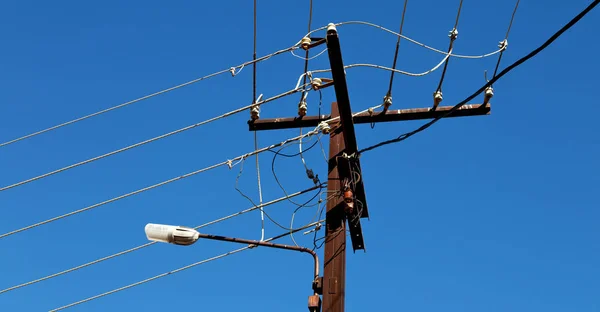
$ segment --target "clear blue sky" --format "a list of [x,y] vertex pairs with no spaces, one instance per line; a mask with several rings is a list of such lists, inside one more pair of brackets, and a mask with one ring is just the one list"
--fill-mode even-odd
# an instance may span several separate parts
[[[600,239],[598,194],[600,146],[597,101],[600,12],[594,11],[545,51],[496,83],[491,116],[444,120],[408,141],[363,154],[362,164],[371,220],[362,220],[367,252],[348,253],[346,311],[476,312],[483,311],[600,311]],[[0,142],[130,100],[250,60],[252,53],[252,1],[142,2],[105,1],[92,4],[84,1],[6,1],[0,13],[2,44],[0,63]],[[233,189],[238,169],[221,168],[0,240],[0,288],[7,288],[145,243],[144,226],[149,222],[194,226],[252,206]],[[247,129],[248,111],[235,116],[66,172],[0,193],[0,233],[6,232],[74,210],[252,151],[254,137]],[[224,75],[34,138],[0,148],[0,184],[4,186],[213,117],[251,102],[251,67],[246,67],[238,76]],[[71,311],[158,311],[182,309],[209,311],[305,311],[311,283],[311,257],[284,251],[257,249],[244,252],[75,307]],[[202,241],[191,247],[157,245],[0,296],[0,311],[45,311],[186,265],[238,247],[234,244]],[[507,65],[542,43],[591,1],[521,1],[503,64]],[[504,36],[515,1],[464,1],[455,53],[481,54],[493,51]],[[308,1],[259,1],[258,55],[264,55],[297,42],[307,30]],[[313,27],[349,20],[367,20],[398,30],[403,1],[315,1]],[[404,34],[445,50],[459,1],[409,1]],[[372,27],[352,25],[338,27],[345,63],[372,63],[391,66],[396,38]],[[493,70],[496,57],[480,60],[451,59],[444,85],[444,106],[456,103],[484,84],[483,70]],[[304,62],[286,53],[258,65],[258,92],[268,97],[293,88]],[[352,108],[357,111],[379,104],[388,87],[389,72],[362,68],[347,70]],[[428,107],[439,78],[439,71],[420,79],[397,75],[394,81],[394,108]],[[204,232],[255,239],[260,238],[260,218],[257,212],[205,228]],[[357,126],[360,148],[416,128],[421,121]],[[440,55],[403,41],[397,68],[415,72],[427,70],[440,60]],[[298,158],[277,160],[276,172],[289,192],[310,187]],[[264,199],[269,200],[283,196],[270,171],[272,153],[261,154]],[[296,115],[298,95],[263,106],[262,118]],[[247,163],[239,185],[253,200],[258,200],[254,159]],[[326,166],[319,146],[306,153],[307,164],[325,178]],[[298,134],[297,130],[258,133],[261,147]],[[273,217],[288,226],[293,206],[286,202],[267,209]],[[316,208],[306,208],[296,217],[296,227],[312,219]],[[327,54],[311,62],[311,70],[328,67]],[[309,114],[317,113],[318,97],[314,92],[308,96]],[[334,99],[333,88],[323,93],[323,112]],[[300,243],[312,247],[312,236],[296,235]],[[267,237],[283,231],[267,222]]]

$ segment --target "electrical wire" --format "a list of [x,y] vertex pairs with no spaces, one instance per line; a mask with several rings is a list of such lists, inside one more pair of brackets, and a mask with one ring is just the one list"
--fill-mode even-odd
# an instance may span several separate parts
[[[321,140],[321,136],[318,136],[317,139],[320,145],[320,146],[325,162],[328,164],[329,161],[324,148],[323,144]],[[318,115],[321,116],[322,98],[322,92],[320,88],[319,91],[319,100]]]
[[[272,173],[276,181],[276,182],[280,188],[284,193],[284,194],[288,194],[287,193],[286,189],[285,189],[277,176],[275,169],[275,162],[276,158],[278,155],[282,155],[281,151],[288,146],[282,146],[279,150],[275,151],[271,151],[275,153],[272,160],[271,165],[271,167]],[[290,199],[288,199],[288,201],[296,206],[301,207],[302,205],[297,203]],[[286,157],[294,157],[300,155],[300,153],[290,155],[286,155]],[[310,150],[311,148],[315,146],[317,142],[314,142],[316,143],[310,146],[306,151]]]
[[[0,192],[23,185],[40,179],[48,177],[61,172],[105,158],[131,149],[159,140],[185,131],[193,129],[198,127],[230,116],[241,112],[250,108],[256,104],[253,103],[215,117],[188,126],[153,138],[130,145],[123,148],[112,151],[108,153],[85,160],[44,174],[37,176],[6,186],[0,188]],[[261,105],[295,93],[304,90],[305,86],[301,86],[300,88],[293,89],[259,102]]]
[[291,51],[291,54],[296,57],[307,61],[312,60],[317,58],[323,54],[327,51],[327,47],[320,52],[313,56],[309,58],[298,55],[293,52],[295,51]]
[[[253,39],[254,43],[253,52],[253,58],[256,59],[257,51],[257,0],[254,0],[254,12],[253,16],[254,24],[253,30],[254,28]],[[257,179],[257,184],[259,196],[259,204],[262,204],[263,200],[260,172],[259,157],[258,153],[255,156],[256,163]],[[253,102],[256,102],[257,79],[256,77],[257,73],[256,64],[255,62],[253,65]],[[262,208],[260,209],[261,225],[261,236],[260,241],[263,241],[265,236],[265,231],[264,212]],[[256,129],[254,132],[254,149],[257,150],[258,148],[258,137]],[[237,188],[237,179],[236,181],[236,190]]]
[[[419,77],[424,76],[433,72],[446,62],[450,56],[449,52],[439,63],[432,68],[424,72],[419,73],[415,73],[399,70],[384,66],[373,64],[365,63],[361,63],[346,65],[345,64],[344,69],[348,69],[358,67],[369,67],[394,72],[405,75],[413,77]],[[331,69],[319,69],[310,71],[305,74],[301,74],[298,80],[297,85],[299,87],[302,80],[304,78],[307,76],[312,76],[313,74],[320,73],[331,72]],[[498,52],[499,52],[503,49],[499,49]]]
[[[130,253],[153,245],[157,242],[151,242],[144,244],[107,256],[71,268],[24,283],[0,290],[0,294],[4,293],[41,282],[50,279],[72,272],[76,271],[89,266]],[[275,199],[257,206],[253,206],[244,210],[222,217],[195,227],[194,227],[195,230],[208,226],[225,221],[227,220],[253,211],[259,209],[281,202],[287,199],[299,196],[319,188],[317,185],[304,190],[290,194],[286,196]]]
[[157,96],[201,81],[229,72],[234,76],[240,73],[235,73],[235,70],[239,68],[239,71],[248,65],[267,60],[274,56],[292,51],[299,48],[298,47],[299,42],[292,46],[250,61],[245,62],[239,65],[232,67],[183,83],[157,92],[129,101],[103,110],[77,118],[51,127],[35,132],[7,141],[0,144],[0,147],[6,146],[32,137],[61,128],[65,126],[79,122],[105,113]]
[[[304,207],[301,206],[296,208],[292,214],[291,218],[290,227],[288,228],[292,229],[294,228],[294,224],[295,216],[298,211],[303,208],[309,207],[309,205],[305,205]],[[290,231],[290,237],[295,246],[299,246],[295,239],[292,231]],[[322,193],[322,191],[320,191],[312,198],[311,198],[309,202],[306,203],[308,203],[316,198],[317,196],[320,197]],[[318,209],[317,208],[317,212],[311,221],[315,219],[317,217],[318,213]]]
[[[458,25],[461,11],[463,3],[463,0],[460,0],[460,2],[455,22],[454,26],[451,32],[450,33],[450,41],[448,51],[448,55],[452,52],[455,40],[456,40],[458,31],[457,30]],[[438,86],[436,90],[436,92],[440,92],[442,91],[442,87],[443,81],[444,80],[448,65],[449,61],[449,57],[445,62],[444,65]]]
[[361,154],[379,147],[390,144],[400,142],[428,128],[436,122],[452,113],[473,99],[481,93],[488,87],[508,73],[533,57],[545,49],[566,31],[573,26],[594,8],[600,1],[600,0],[594,0],[590,5],[576,16],[548,39],[540,46],[501,71],[498,75],[494,77],[482,87],[464,100],[457,104],[442,116],[437,117],[431,121],[412,131],[401,135],[396,138],[381,142],[361,150],[357,153]]
[[[186,266],[145,279],[116,289],[75,302],[50,310],[52,312],[63,310],[72,307],[97,299],[131,288],[174,274],[191,268],[199,265],[223,258],[236,253],[249,249],[253,249],[257,247],[255,246],[247,246],[230,251],[226,253],[196,262]],[[318,224],[322,224],[325,220],[321,220],[307,225],[296,230],[295,232],[300,231]],[[267,242],[276,240],[288,236],[289,232],[281,234],[265,240]]]
[[[243,172],[244,158],[240,162],[240,171],[236,177],[235,184],[235,189],[239,194],[250,202],[253,206],[257,206],[254,201],[239,188],[239,180]],[[261,214],[266,215],[269,220],[279,227],[285,230],[292,230],[292,228],[289,228],[282,225],[273,218],[265,211],[261,207]],[[304,204],[295,204],[297,205],[301,207],[306,205],[316,198],[316,195]],[[323,188],[325,184],[318,184],[320,185],[315,185],[315,187]],[[292,203],[295,203],[288,198]],[[263,230],[264,228],[264,222],[263,224]]]
[[[254,151],[249,153],[238,156],[232,159],[228,160],[176,177],[157,183],[111,199],[98,203],[61,215],[12,231],[0,235],[0,239],[46,224],[90,210],[140,193],[163,186],[170,183],[190,177],[194,175],[224,166],[228,166],[232,167],[234,161],[240,161],[246,158],[284,145],[290,142],[296,141],[301,137],[295,137],[283,141]],[[306,133],[303,137],[307,137],[318,133],[318,127],[314,130]]]
[[[447,52],[427,45],[384,27],[376,24],[364,21],[346,21],[333,24],[337,27],[338,26],[349,25],[353,24],[364,25],[376,28],[402,38],[412,43],[435,52],[446,55]],[[495,51],[490,53],[479,55],[471,55],[451,54],[450,56],[452,57],[470,59],[479,59],[488,57],[493,55],[499,53],[499,51]],[[308,36],[313,33],[327,29],[328,26],[323,26],[309,32],[306,36]]]
[[[261,204],[262,206],[263,201],[263,197],[261,183],[260,167],[259,162],[259,156],[257,153],[255,156],[256,163],[257,179],[257,183],[259,198],[259,204]],[[265,236],[265,226],[264,211],[261,207],[260,211],[261,225],[261,237],[260,241],[263,241]],[[257,132],[255,129],[254,134],[254,147],[256,151],[258,148],[258,143]]]
[[[275,161],[277,156],[279,155],[287,157],[295,157],[301,155],[302,151],[295,154],[290,155],[282,154],[281,151],[288,146],[284,145],[276,151],[270,150],[273,153],[275,153],[271,163],[271,170],[276,182],[282,191],[286,194],[288,193],[280,181],[276,173],[275,168]],[[382,104],[354,113],[352,117],[369,111],[373,111],[378,108],[383,106]],[[339,116],[323,121],[327,123],[333,122],[339,120]],[[290,199],[288,201],[297,206],[302,207],[303,205],[297,203]],[[306,151],[310,150],[315,146],[317,142],[315,143],[305,150]]]
[[[512,14],[511,18],[505,37],[504,41],[506,45],[512,26],[519,4],[520,0],[516,0],[516,4]],[[499,55],[497,62],[495,66],[493,77],[495,77],[499,68],[503,54],[504,50],[503,50]]]
[[421,73],[411,73],[391,68],[379,65],[366,63],[364,64],[360,63],[356,64],[352,64],[345,66],[345,69],[348,69],[356,67],[370,67],[385,70],[402,74],[410,76],[417,77],[424,76],[431,73],[436,70],[445,62],[449,59],[450,54],[448,54],[438,64],[429,70],[426,71]]
[[[308,72],[309,60],[309,55],[310,49],[307,48],[305,52],[304,72],[303,83],[305,86],[307,82],[307,77],[306,73]],[[313,1],[309,0],[309,14],[307,30],[309,33],[311,29],[312,20],[313,8]],[[302,140],[299,140],[299,155],[307,173],[309,172],[306,162],[302,153]],[[300,98],[301,103],[306,100],[306,95],[304,91]],[[277,155],[275,155],[273,160],[272,169],[274,165],[274,160]],[[302,135],[302,128],[300,128],[300,135]],[[277,179],[278,183],[282,189],[281,185]],[[325,51],[323,49],[322,53]],[[274,174],[274,168],[273,171]]]
[[[311,222],[316,219],[321,219],[322,211],[324,207],[320,207],[323,202],[323,201],[321,197],[323,193],[322,189],[317,195],[318,195],[319,199],[317,203],[312,205],[307,205],[303,207],[297,207],[292,214],[292,216],[290,224],[290,228],[293,229],[294,227],[293,225],[296,213],[302,208],[306,208],[317,205],[317,210],[315,214],[311,220]],[[299,246],[294,237],[293,233],[290,232],[290,237],[296,246]],[[326,200],[329,200],[331,196],[326,198]],[[310,201],[314,200],[315,196]],[[315,232],[319,230],[315,229]],[[327,193],[327,191],[324,192]]]
[[[387,96],[391,96],[392,94],[392,89],[394,74],[394,70],[396,69],[397,59],[398,54],[399,50],[400,41],[401,37],[399,36],[398,36],[395,50],[392,69]],[[405,0],[402,14],[399,32],[399,34],[402,34],[403,27],[407,5],[408,0]]]

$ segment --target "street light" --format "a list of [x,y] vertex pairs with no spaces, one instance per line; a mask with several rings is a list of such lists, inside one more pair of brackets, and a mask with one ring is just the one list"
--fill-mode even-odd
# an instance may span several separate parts
[[310,312],[316,312],[320,311],[321,305],[321,300],[319,295],[322,293],[322,280],[319,276],[319,261],[317,253],[309,248],[280,244],[276,244],[264,241],[251,240],[236,238],[213,235],[201,233],[192,228],[181,226],[166,225],[149,223],[145,227],[145,232],[148,239],[152,241],[168,243],[187,246],[193,244],[201,238],[206,239],[223,241],[246,244],[250,247],[262,246],[295,251],[311,254],[314,260],[314,275],[312,287],[314,291],[314,295],[309,297],[309,302],[308,307]]

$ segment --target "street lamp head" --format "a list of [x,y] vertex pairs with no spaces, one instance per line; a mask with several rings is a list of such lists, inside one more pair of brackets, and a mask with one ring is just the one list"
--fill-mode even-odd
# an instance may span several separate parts
[[145,225],[145,232],[148,239],[152,241],[170,243],[178,245],[190,245],[196,242],[199,238],[199,232],[194,229],[188,227],[167,225],[155,224],[149,224]]

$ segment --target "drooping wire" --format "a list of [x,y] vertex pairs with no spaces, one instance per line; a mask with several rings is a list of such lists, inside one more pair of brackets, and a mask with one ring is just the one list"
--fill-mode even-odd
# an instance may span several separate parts
[[[424,76],[433,72],[443,65],[446,60],[450,57],[450,54],[446,54],[446,56],[436,65],[432,68],[424,72],[418,73],[414,73],[391,68],[389,67],[373,64],[365,63],[361,63],[346,65],[345,64],[344,69],[349,69],[357,67],[368,67],[373,68],[390,71],[409,76],[414,77],[419,77]],[[322,73],[331,71],[331,69],[320,69],[316,70],[309,71],[309,74]],[[305,74],[301,74],[298,80],[298,87],[302,81],[302,76]],[[493,54],[498,53],[502,50],[500,49]]]
[[[401,37],[399,36],[398,36],[395,50],[392,69],[393,69],[391,72],[389,86],[388,91],[386,95],[391,97],[392,93],[392,89],[394,74],[394,70],[396,69],[397,59],[398,54],[399,50],[400,41]],[[402,14],[399,32],[399,34],[402,34],[403,27],[407,5],[408,0],[404,0],[404,6]]]
[[[152,142],[157,141],[182,132],[193,129],[244,111],[252,107],[256,103],[253,103],[226,113],[203,121],[150,139],[133,144],[117,150],[76,163],[53,171],[6,186],[0,188],[0,191],[4,191],[13,188],[65,171],[120,153]],[[263,100],[257,103],[264,104],[295,93],[304,90],[305,86],[300,87],[302,88],[293,89],[267,99]]]
[[[262,205],[256,205],[256,203],[247,195],[239,188],[239,180],[243,173],[244,159],[243,158],[240,162],[240,169],[235,182],[235,189],[239,194],[250,202],[253,206],[257,207]],[[260,208],[263,215],[266,215],[269,220],[279,227],[285,230],[292,230],[292,228],[289,228],[282,225],[269,215],[264,209]],[[309,200],[303,204],[297,206],[304,207],[310,203],[318,194],[314,196]],[[318,184],[320,185],[314,185],[320,189],[321,189],[327,184]],[[292,199],[287,199],[290,200]]]
[[[149,190],[163,186],[170,183],[190,177],[194,175],[220,167],[225,166],[233,167],[235,161],[240,161],[246,158],[287,144],[296,141],[301,137],[294,137],[283,141],[236,157],[232,159],[228,160],[179,176],[142,188],[129,193],[118,196],[111,199],[88,206],[71,212],[48,219],[22,228],[5,233],[0,235],[0,239],[28,230],[68,217],[117,201],[128,197],[142,193]],[[306,133],[302,137],[307,137],[318,133],[318,127],[311,131]]]
[[381,142],[363,149],[358,152],[359,154],[390,144],[400,142],[428,128],[441,119],[449,115],[476,97],[488,87],[514,69],[544,50],[557,39],[566,31],[573,26],[587,14],[596,6],[600,3],[600,0],[594,0],[593,2],[569,22],[537,48],[504,69],[500,73],[471,95],[456,105],[442,116],[437,117],[431,121],[412,131],[401,135],[396,138]]
[[303,60],[307,60],[309,61],[317,58],[322,55],[326,52],[327,52],[327,48],[324,48],[324,49],[315,55],[309,58],[295,54],[294,51],[291,51],[291,54],[294,56]]
[[[103,110],[90,114],[38,131],[1,143],[0,142],[0,147],[6,146],[32,137],[48,132],[103,114],[141,101],[146,100],[159,95],[164,94],[195,83],[223,74],[229,72],[235,77],[245,66],[266,60],[274,56],[292,51],[298,48],[299,42],[288,48],[283,49],[251,61],[248,61],[236,66],[225,69],[172,87],[144,96]],[[239,69],[237,73],[234,70]]]
[[[71,268],[24,283],[0,290],[0,294],[38,283],[50,279],[72,272],[76,271],[95,264],[127,254],[153,245],[157,242],[150,242],[129,249],[82,264]],[[288,198],[293,198],[320,188],[317,185],[304,190],[290,194],[286,196],[275,199],[258,206],[253,206],[244,210],[222,217],[195,227],[194,227],[195,230],[208,226],[225,221],[232,218],[278,203],[284,201]]]
[[[276,173],[275,167],[275,163],[277,156],[291,157],[295,157],[300,155],[301,153],[300,152],[293,154],[283,154],[280,152],[288,146],[283,146],[276,151],[270,151],[274,153],[275,153],[272,160],[271,165],[271,170],[276,182],[280,188],[284,193],[284,194],[288,194],[286,190],[280,181]],[[294,205],[300,207],[304,205],[297,203],[290,199],[291,200],[287,200]],[[318,142],[319,141],[315,141],[309,148],[304,151],[308,151],[314,147]]]
[[[337,26],[349,25],[354,24],[370,26],[389,33],[399,37],[419,46],[444,55],[448,54],[447,51],[443,51],[432,47],[422,43],[404,35],[398,33],[382,26],[372,23],[364,21],[346,21],[344,22],[335,23],[334,25]],[[457,58],[474,59],[478,59],[488,57],[497,53],[497,51],[495,52],[489,53],[481,55],[464,55],[451,53],[450,56]],[[325,30],[328,26],[324,26],[313,30],[307,34],[307,36],[315,32]]]
[[[256,249],[256,246],[245,246],[214,257],[213,257],[184,266],[177,269],[154,276],[116,289],[75,302],[74,302],[49,311],[52,312],[63,310],[72,307],[97,299],[134,287],[183,271],[199,265],[223,258],[242,251],[250,249]],[[323,219],[318,221],[304,226],[295,230],[294,233],[323,223]],[[289,235],[289,231],[265,240],[267,242],[273,241],[285,237]]]

